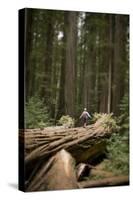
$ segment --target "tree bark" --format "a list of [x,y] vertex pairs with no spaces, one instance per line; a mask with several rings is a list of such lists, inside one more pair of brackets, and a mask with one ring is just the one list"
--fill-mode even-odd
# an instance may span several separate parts
[[31,98],[31,93],[32,93],[31,89],[32,75],[32,68],[30,62],[31,64],[31,57],[33,46],[33,33],[32,35],[33,29],[33,25],[34,11],[33,13],[31,9],[25,9],[25,21],[26,19],[25,24],[26,30],[25,39],[26,37],[25,42],[25,53],[26,51],[25,60],[25,66],[26,64],[25,73],[25,77],[26,85],[25,83],[26,89],[26,100],[27,102],[30,96]]
[[85,128],[80,127],[76,128],[67,128],[67,129],[63,127],[53,127],[45,128],[44,130],[36,129],[26,129],[24,133],[23,134],[23,129],[20,133],[20,142],[22,141],[23,143],[23,136],[25,139],[25,163],[27,164],[41,158],[45,159],[53,155],[58,151],[64,148],[65,149],[70,152],[75,159],[76,159],[77,163],[86,161],[88,159],[93,159],[106,150],[106,138],[110,136],[113,130],[112,124],[108,123],[108,119],[109,121],[111,115],[103,114],[102,117],[93,124],[88,126]]
[[70,11],[72,12],[66,12],[65,14],[66,38],[66,55],[65,60],[66,58],[65,69],[65,114],[67,114],[71,116],[74,116],[75,112],[75,86],[76,76],[75,72],[76,56],[76,44],[77,38],[76,40],[77,34],[77,14],[78,13]]
[[43,86],[41,90],[41,96],[44,100],[44,102],[49,108],[51,104],[51,84],[52,68],[52,61],[53,49],[54,33],[54,24],[55,22],[54,17],[54,13],[52,13],[48,12],[45,21],[47,18],[46,27],[46,33],[45,37],[47,38],[44,51],[44,67],[43,72],[44,70],[43,82]]
[[109,62],[108,67],[109,65],[108,70],[108,95],[107,108],[107,112],[110,113],[111,111],[111,107],[112,91],[112,67],[113,69],[112,62],[112,45],[113,47],[112,42],[113,42],[112,40],[113,36],[112,27],[113,26],[112,23],[112,15],[110,15],[109,18]]
[[126,36],[125,32],[127,31],[123,25],[123,16],[119,15],[116,15],[114,20],[115,24],[114,45],[114,60],[113,75],[113,79],[112,86],[113,84],[112,97],[112,110],[117,116],[119,113],[119,105],[121,100],[124,93],[124,83],[126,71],[125,70],[126,61],[125,58],[126,52],[124,52],[126,48],[125,49],[126,40]]
[[[66,31],[64,26],[63,28],[63,36],[62,43],[63,41],[62,52],[61,63],[60,82],[59,94],[58,103],[58,110],[57,114],[56,119],[60,119],[61,116],[65,114],[65,107],[64,109],[65,101],[65,83],[66,85],[65,80],[65,72],[64,68],[65,64],[65,59],[66,53],[65,49],[66,45],[65,47],[66,43]],[[65,20],[65,14],[64,16],[64,22]]]

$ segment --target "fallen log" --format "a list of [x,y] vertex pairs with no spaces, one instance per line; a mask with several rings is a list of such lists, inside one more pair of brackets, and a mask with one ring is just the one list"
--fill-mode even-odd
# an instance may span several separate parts
[[20,130],[20,143],[26,142],[25,143],[25,163],[26,165],[36,160],[43,159],[47,159],[46,160],[62,149],[64,149],[71,153],[74,158],[75,158],[77,163],[82,162],[86,162],[89,158],[89,160],[93,159],[100,154],[105,151],[106,147],[106,138],[110,137],[111,134],[114,129],[114,124],[110,122],[111,114],[103,114],[101,118],[97,120],[94,124],[90,125],[85,128],[81,127],[75,128],[53,127],[44,128],[44,130],[36,129],[32,129]]
[[29,183],[27,183],[27,187],[26,191],[28,192],[35,191],[54,190],[69,189],[74,189],[79,188],[76,177],[75,166],[75,161],[71,155],[67,152],[64,150],[62,150],[57,153],[57,154],[50,158],[48,162],[47,163],[43,163],[39,170],[35,171],[35,173],[33,173],[29,180]]
[[108,171],[103,170],[95,168],[93,168],[92,170],[91,168],[90,175],[91,176],[101,176],[105,178],[108,177],[113,177],[113,173]]
[[114,176],[116,177],[111,177],[98,180],[91,180],[83,181],[79,182],[79,187],[82,188],[89,188],[96,187],[111,186],[118,186],[125,185],[129,185],[129,177],[127,176]]
[[77,165],[76,168],[77,180],[80,181],[84,179],[85,178],[92,176],[99,176],[104,178],[107,177],[113,177],[113,173],[108,171],[102,170],[104,169],[100,169],[96,166],[93,166],[89,164],[83,163],[81,163]]

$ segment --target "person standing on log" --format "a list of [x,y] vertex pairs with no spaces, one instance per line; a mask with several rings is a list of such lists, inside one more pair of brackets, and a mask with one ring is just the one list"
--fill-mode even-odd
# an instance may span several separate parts
[[87,122],[88,118],[91,118],[90,114],[88,113],[86,108],[84,108],[84,110],[81,115],[80,118],[81,119],[83,119],[83,124],[84,122],[83,126],[85,129]]

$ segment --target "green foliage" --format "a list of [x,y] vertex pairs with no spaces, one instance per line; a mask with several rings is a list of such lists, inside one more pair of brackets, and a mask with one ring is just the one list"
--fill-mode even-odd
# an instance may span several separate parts
[[73,118],[68,115],[63,115],[59,120],[59,124],[60,124],[64,126],[69,128],[70,127],[74,127],[75,120]]
[[96,113],[96,111],[93,115],[93,121],[95,122],[96,121],[102,117],[102,113]]
[[105,165],[107,169],[115,173],[116,174],[128,174],[129,172],[129,143],[128,138],[119,134],[115,134],[115,132],[110,139],[109,139],[107,148],[108,152],[108,160],[106,161],[106,165]]
[[120,106],[121,114],[118,118],[117,121],[119,123],[120,129],[119,133],[114,133],[110,139],[108,140],[108,144],[107,148],[108,152],[108,156],[109,160],[106,161],[106,168],[112,171],[116,174],[129,174],[129,113],[128,106],[129,108],[128,99],[128,95],[125,95],[122,100]]
[[120,111],[125,113],[125,115],[127,115],[129,110],[129,98],[128,94],[125,94],[120,104]]
[[125,94],[120,104],[120,110],[121,114],[118,119],[118,122],[121,126],[121,132],[125,133],[126,131],[128,135],[129,129],[129,95],[127,94]]
[[[103,126],[105,126],[109,127],[113,130],[118,131],[119,129],[119,127],[117,123],[117,120],[114,116],[113,118],[113,113],[109,113],[111,114],[107,114],[103,121]],[[93,119],[93,122],[97,122],[96,121],[101,119],[101,121],[104,116],[104,113],[94,113],[93,117],[92,121]]]
[[43,104],[43,103],[39,98],[35,97],[31,97],[27,103],[26,102],[25,111],[25,118],[26,128],[41,128],[45,127],[49,125],[49,115],[47,109]]

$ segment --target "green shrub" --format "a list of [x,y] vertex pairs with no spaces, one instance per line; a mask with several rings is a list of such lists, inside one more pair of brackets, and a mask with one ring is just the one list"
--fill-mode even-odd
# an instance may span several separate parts
[[27,103],[26,102],[25,111],[25,122],[26,128],[41,128],[45,127],[49,125],[49,115],[47,109],[43,104],[43,103],[39,98],[35,97],[31,97]]
[[63,115],[59,120],[59,124],[63,125],[65,127],[69,128],[70,127],[74,127],[75,120],[71,117],[68,115]]
[[119,133],[114,133],[110,139],[109,138],[107,148],[108,152],[108,158],[109,158],[106,162],[106,168],[112,171],[116,174],[123,174],[128,175],[129,173],[129,109],[128,94],[126,94],[123,98],[120,105],[120,115],[117,119],[117,124],[119,124],[120,130],[119,128]]
[[109,138],[107,147],[108,153],[108,160],[106,162],[106,168],[111,171],[115,173],[116,174],[128,174],[129,172],[129,142],[127,137],[123,135],[116,133],[116,134],[114,133],[110,139]]
[[125,95],[122,100],[120,106],[120,113],[121,113],[118,119],[118,123],[120,124],[121,128],[121,132],[125,134],[125,133],[129,134],[129,99],[128,94],[125,94]]
[[[108,115],[107,113],[105,120],[104,118],[103,124],[104,128],[105,126],[109,127],[107,126],[111,127],[112,130],[118,131],[120,127],[118,125],[117,120],[113,115],[113,113],[109,113]],[[93,119],[92,120],[94,124],[96,121],[104,116],[104,113],[94,113],[93,115]]]

